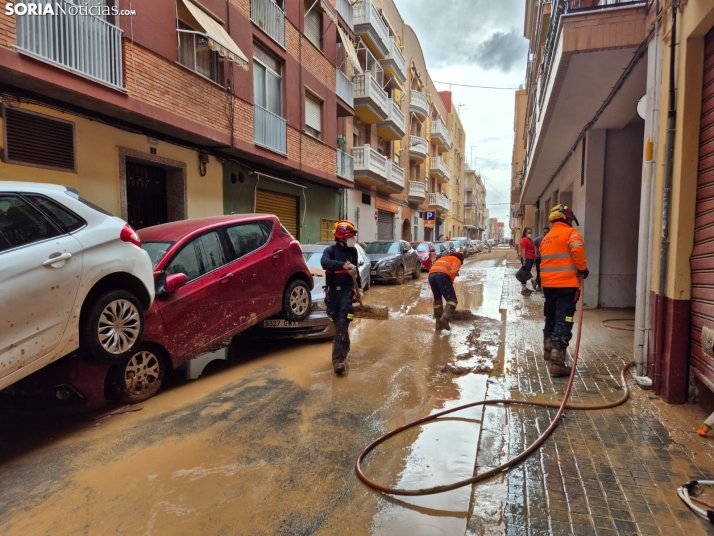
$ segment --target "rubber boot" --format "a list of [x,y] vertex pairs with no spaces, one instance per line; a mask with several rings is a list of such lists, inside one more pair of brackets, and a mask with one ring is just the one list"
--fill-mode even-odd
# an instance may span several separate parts
[[343,373],[346,369],[344,363],[340,362],[335,362],[334,364],[333,362],[334,373],[339,374]]
[[433,306],[433,318],[436,320],[440,319],[443,314],[443,304],[441,303],[434,303]]
[[455,310],[456,310],[456,306],[451,304],[447,304],[445,308],[444,312],[441,318],[436,323],[442,327],[436,329],[442,329],[450,331],[450,322],[453,318]]
[[549,361],[551,360],[551,356],[552,348],[551,339],[550,335],[548,335],[544,334],[543,353],[543,357],[545,361]]
[[571,367],[565,365],[566,348],[559,344],[552,344],[551,357],[551,362],[549,372],[552,377],[560,377],[569,376],[571,373]]

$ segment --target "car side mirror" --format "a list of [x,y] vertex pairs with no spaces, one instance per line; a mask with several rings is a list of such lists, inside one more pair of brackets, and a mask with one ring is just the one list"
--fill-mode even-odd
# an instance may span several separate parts
[[167,276],[164,287],[166,293],[173,293],[182,287],[188,282],[188,278],[186,274],[182,273],[175,273]]

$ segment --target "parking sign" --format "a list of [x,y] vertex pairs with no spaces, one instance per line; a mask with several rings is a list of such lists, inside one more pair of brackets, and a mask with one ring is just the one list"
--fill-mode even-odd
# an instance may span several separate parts
[[436,215],[435,211],[427,211],[423,212],[423,219],[427,221],[433,221],[436,219]]

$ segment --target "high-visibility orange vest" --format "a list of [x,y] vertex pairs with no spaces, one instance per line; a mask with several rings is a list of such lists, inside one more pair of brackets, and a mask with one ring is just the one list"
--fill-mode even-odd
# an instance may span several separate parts
[[540,245],[541,260],[540,271],[541,283],[543,287],[565,288],[580,286],[576,271],[587,269],[587,261],[583,238],[581,232],[562,222],[555,222],[549,232],[543,239]]
[[445,273],[450,276],[452,283],[459,273],[461,262],[456,256],[448,256],[438,259],[433,265],[428,274],[437,273]]

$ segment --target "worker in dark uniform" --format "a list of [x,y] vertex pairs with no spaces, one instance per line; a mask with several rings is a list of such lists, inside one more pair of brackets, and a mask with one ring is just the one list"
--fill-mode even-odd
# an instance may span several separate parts
[[[326,303],[328,315],[335,325],[336,331],[333,344],[332,359],[334,372],[339,374],[345,371],[344,361],[347,357],[350,349],[349,325],[353,318],[353,302],[358,299],[361,289],[361,280],[358,269],[358,254],[355,247],[357,232],[355,226],[351,222],[344,220],[336,223],[334,233],[336,244],[326,248],[321,259],[321,265],[326,273]],[[356,279],[357,287],[353,284]]]

